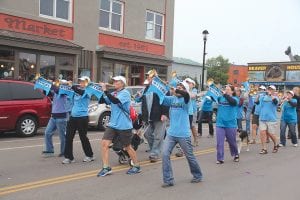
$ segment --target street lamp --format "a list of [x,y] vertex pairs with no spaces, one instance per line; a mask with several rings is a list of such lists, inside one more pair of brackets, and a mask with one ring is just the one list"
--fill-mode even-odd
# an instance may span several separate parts
[[202,32],[203,36],[204,45],[203,56],[203,61],[202,72],[201,87],[201,91],[204,91],[204,79],[205,63],[206,47],[207,35],[210,33],[206,30],[205,30]]

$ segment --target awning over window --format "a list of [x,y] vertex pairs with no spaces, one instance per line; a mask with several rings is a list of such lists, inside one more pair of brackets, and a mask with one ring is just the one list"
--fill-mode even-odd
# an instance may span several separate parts
[[63,53],[70,54],[80,54],[80,51],[84,48],[80,46],[73,43],[69,41],[51,38],[33,35],[15,32],[4,30],[0,30],[0,45],[10,46],[15,47],[22,48],[39,50],[43,51]]
[[98,54],[100,58],[105,58],[109,59],[120,60],[130,62],[140,63],[147,64],[163,66],[169,66],[172,64],[172,60],[167,58],[167,57],[155,55],[153,54],[149,54],[138,52],[131,51],[103,46],[99,46],[97,50],[97,54]]

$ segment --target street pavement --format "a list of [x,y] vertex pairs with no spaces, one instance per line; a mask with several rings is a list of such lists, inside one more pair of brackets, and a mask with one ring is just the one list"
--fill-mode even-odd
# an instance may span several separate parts
[[99,143],[104,132],[89,131],[88,135],[90,139],[96,160],[90,163],[83,163],[84,154],[77,134],[74,140],[74,154],[76,162],[68,165],[61,164],[62,158],[58,158],[59,140],[56,134],[54,138],[56,157],[43,158],[41,154],[43,147],[43,128],[36,137],[28,138],[19,138],[13,134],[0,135],[0,200],[24,200],[35,199],[48,200],[57,199],[88,200],[101,199],[124,200],[128,199],[135,200],[161,199],[168,200],[193,200],[197,199],[218,200],[233,200],[237,199],[250,200],[254,199],[258,200],[275,199],[300,200],[300,190],[298,190],[300,182],[300,175],[299,170],[300,162],[299,155],[300,147],[293,148],[289,140],[286,148],[280,148],[278,154],[271,153],[273,144],[268,144],[269,151],[268,155],[259,155],[260,144],[251,145],[248,153],[244,147],[242,150],[239,163],[234,163],[227,148],[225,154],[225,164],[216,166],[215,138],[207,138],[208,131],[205,123],[204,128],[204,134],[200,139],[200,146],[195,148],[195,153],[200,164],[204,175],[203,182],[195,184],[190,183],[191,177],[185,158],[173,158],[172,162],[175,180],[175,186],[170,188],[161,188],[162,181],[161,162],[151,163],[147,160],[148,154],[144,151],[148,148],[146,144],[142,144],[137,151],[138,157],[141,162],[142,173],[135,175],[126,175],[127,165],[119,165],[117,155],[111,151],[111,164],[114,173],[106,177],[95,177],[101,166],[100,147]]

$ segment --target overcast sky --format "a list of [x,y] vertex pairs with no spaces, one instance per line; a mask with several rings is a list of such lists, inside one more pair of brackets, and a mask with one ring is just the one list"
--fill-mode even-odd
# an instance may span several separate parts
[[300,54],[300,0],[175,0],[174,46],[173,53],[174,56],[188,58],[196,61],[202,63],[203,47],[203,42],[202,31],[207,29],[209,33],[207,44],[207,58],[215,57],[221,55],[229,59],[230,63],[241,64],[246,64],[250,62],[260,62],[289,61],[289,59],[284,53],[287,47],[291,45],[293,54]]

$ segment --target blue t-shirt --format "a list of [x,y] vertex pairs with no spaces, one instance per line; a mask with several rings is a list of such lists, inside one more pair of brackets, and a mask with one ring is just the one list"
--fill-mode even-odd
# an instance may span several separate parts
[[212,106],[213,102],[211,98],[212,97],[206,96],[203,98],[202,108],[200,109],[203,111],[213,111],[213,107]]
[[170,96],[166,96],[163,101],[163,105],[171,107],[170,108],[169,112],[170,120],[170,126],[167,132],[168,135],[176,137],[190,137],[191,135],[190,131],[189,114],[189,104],[190,103],[186,104],[183,97]]
[[90,96],[88,94],[84,93],[82,96],[76,93],[75,94],[73,98],[73,105],[71,113],[72,118],[73,117],[83,117],[88,116],[88,106],[90,102]]
[[[260,112],[259,117],[260,115],[260,121],[264,121],[275,122],[277,121],[277,104],[274,104],[273,100],[272,102],[272,97],[268,95],[264,95],[262,98],[261,96],[259,100],[260,108]],[[279,99],[276,97],[275,97],[277,100],[279,103]]]
[[[111,116],[110,121],[108,126],[111,128],[119,130],[128,130],[133,128],[131,119],[130,118],[129,114],[130,112],[131,96],[128,90],[124,89],[121,90],[116,92],[110,93],[117,98],[118,98],[121,103],[122,104],[115,104],[111,103],[107,97],[105,97],[106,102],[111,105]],[[123,111],[122,109],[123,107]]]
[[[283,109],[282,113],[281,120],[285,121],[287,123],[297,123],[297,116],[296,107],[292,107],[289,102],[284,102],[283,104],[282,111]],[[298,100],[294,99],[289,100],[293,103],[297,103],[297,101]]]
[[236,106],[231,106],[224,96],[218,98],[218,109],[216,125],[217,127],[226,128],[236,128],[237,126],[237,115],[238,105],[239,99],[236,97],[232,97],[234,98],[236,102]]
[[[256,115],[260,115],[261,108],[261,104],[255,104],[255,108],[254,113]],[[263,97],[265,94],[257,94],[261,96],[259,98]]]

